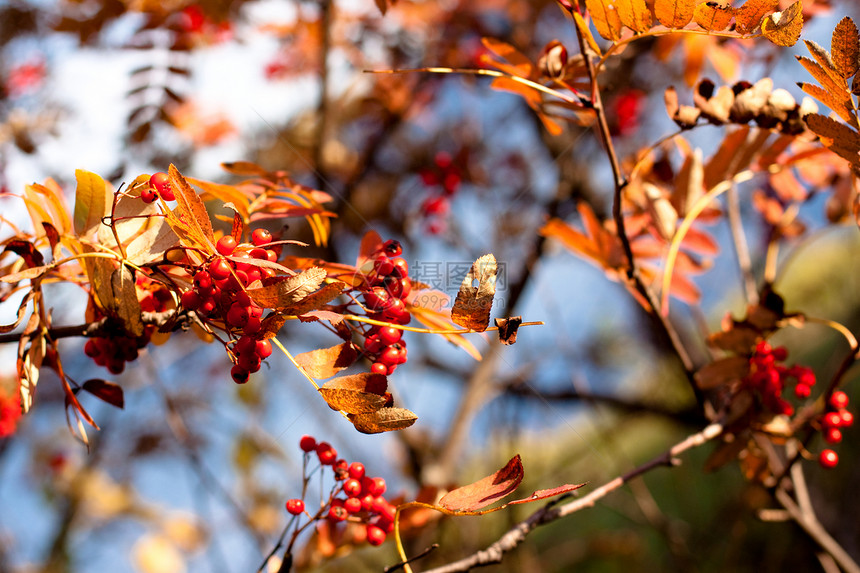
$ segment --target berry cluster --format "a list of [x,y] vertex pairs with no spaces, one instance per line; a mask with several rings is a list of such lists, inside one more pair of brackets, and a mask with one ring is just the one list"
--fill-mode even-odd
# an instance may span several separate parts
[[[411,316],[405,306],[405,300],[410,293],[412,288],[408,272],[408,263],[401,257],[402,249],[398,241],[388,240],[372,258],[373,270],[364,277],[362,292],[365,305],[369,311],[367,317],[386,322],[404,325],[409,323]],[[391,375],[398,365],[405,363],[407,358],[406,344],[402,337],[402,330],[394,327],[373,326],[365,332],[365,352],[372,361],[372,371],[384,375]]]
[[[98,365],[106,368],[114,375],[122,374],[126,362],[131,362],[137,359],[140,350],[149,344],[156,327],[152,325],[144,326],[143,334],[137,337],[121,334],[108,337],[92,337],[84,344],[84,353]],[[146,277],[141,275],[136,281],[138,286],[137,292],[142,294],[140,305],[143,312],[163,312],[172,299],[168,291]]]
[[230,372],[235,383],[247,383],[250,374],[259,370],[263,359],[272,354],[271,343],[267,340],[259,340],[254,337],[261,329],[263,309],[252,300],[244,288],[256,281],[275,276],[275,269],[255,265],[254,260],[275,262],[279,256],[275,250],[262,248],[273,240],[271,233],[263,229],[256,229],[252,235],[252,245],[239,245],[233,235],[226,235],[220,238],[216,246],[217,254],[193,273],[193,287],[182,294],[181,303],[184,308],[195,311],[204,319],[223,321],[224,329],[239,336],[232,349],[236,363]]
[[[832,393],[828,402],[828,410],[819,420],[825,441],[831,444],[842,442],[842,428],[848,427],[853,424],[853,414],[847,408],[849,401],[847,394],[841,390]],[[838,463],[838,456],[833,449],[824,449],[819,456],[819,463],[826,468],[834,468]]]
[[782,397],[783,390],[788,383],[795,381],[794,394],[799,399],[806,399],[811,395],[811,387],[817,382],[814,373],[810,368],[797,365],[789,367],[779,363],[785,361],[788,355],[786,348],[782,347],[773,348],[768,342],[761,341],[756,346],[753,354],[750,359],[750,370],[745,379],[746,384],[757,392],[766,408],[775,414],[792,415],[794,411],[793,406]]
[[421,210],[423,215],[428,219],[428,231],[435,235],[445,231],[445,219],[450,210],[450,197],[456,193],[462,181],[461,169],[455,164],[450,154],[441,150],[435,156],[433,166],[420,170],[419,174],[425,186],[434,189],[441,188],[441,192],[435,192],[427,197],[422,204]]
[[153,203],[159,196],[166,201],[172,201],[176,199],[167,174],[163,172],[157,172],[150,177],[149,186],[141,191],[141,199],[146,203]]
[[[299,444],[307,460],[310,455],[316,454],[321,467],[332,467],[336,484],[329,499],[311,520],[326,519],[332,525],[347,521],[363,525],[362,531],[363,539],[372,545],[380,545],[385,541],[387,534],[393,531],[396,508],[383,497],[386,490],[386,484],[384,478],[367,476],[365,466],[359,462],[348,463],[345,459],[338,459],[336,450],[327,442],[317,442],[313,436],[302,436]],[[286,511],[295,516],[306,513],[305,502],[301,499],[296,498],[286,501]]]

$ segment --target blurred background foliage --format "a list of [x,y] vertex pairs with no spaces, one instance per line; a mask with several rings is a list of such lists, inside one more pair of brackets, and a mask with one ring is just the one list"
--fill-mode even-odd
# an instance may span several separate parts
[[[426,2],[397,0],[383,17],[370,1],[9,1],[0,5],[0,185],[5,195],[50,175],[72,193],[74,167],[96,170],[116,185],[173,163],[192,177],[230,180],[219,162],[247,159],[333,194],[332,241],[312,254],[333,261],[353,262],[359,238],[369,227],[402,242],[414,277],[454,294],[461,278],[434,274],[491,251],[506,265],[493,316],[519,314],[547,325],[525,329],[510,349],[479,340],[485,359],[480,364],[435,336],[409,336],[409,363],[391,379],[399,401],[420,415],[417,426],[390,436],[360,436],[331,411],[284,359],[243,386],[232,385],[223,353],[184,333],[147,352],[118,379],[126,390],[126,411],[91,405],[102,427],[89,453],[66,432],[61,391],[48,376],[40,383],[37,404],[12,438],[0,441],[0,571],[141,571],[145,573],[255,570],[287,520],[282,502],[299,494],[301,467],[298,439],[305,432],[329,441],[349,460],[359,459],[409,500],[424,486],[462,484],[492,472],[516,452],[524,455],[526,492],[584,480],[594,487],[646,461],[702,426],[704,419],[675,360],[625,290],[536,232],[549,216],[577,222],[577,201],[586,200],[603,219],[609,211],[612,183],[604,153],[588,127],[571,124],[552,137],[519,97],[490,90],[483,79],[422,73],[370,74],[365,70],[482,66],[482,36],[506,41],[534,59],[555,38],[576,52],[572,23],[553,1]],[[679,468],[657,469],[594,507],[540,529],[493,571],[800,571],[820,569],[813,543],[791,522],[781,521],[767,492],[746,482],[735,465],[704,474],[709,445],[685,455]],[[771,75],[777,86],[791,90],[800,71],[789,51],[750,42],[720,41],[679,47],[664,39],[633,43],[600,77],[613,134],[624,157],[674,129],[661,104],[665,87],[673,84],[684,94],[703,75],[722,83]],[[775,285],[790,309],[840,321],[858,331],[858,239],[856,227],[828,227],[820,199],[801,206],[810,232],[789,245],[802,248]],[[847,430],[835,471],[808,464],[807,479],[821,521],[851,555],[860,556],[857,427]],[[410,555],[439,542],[420,567],[443,564],[483,548],[533,510],[524,506],[479,518],[432,519],[407,541]],[[741,283],[729,248],[697,282],[703,293],[702,310],[678,304],[672,318],[702,356],[705,333],[717,329],[724,313],[743,314]],[[375,571],[398,560],[391,543],[380,549],[344,546],[333,554],[314,537],[297,558],[299,568],[324,571]],[[845,350],[844,339],[810,326],[780,336],[794,362],[810,365],[822,380],[834,372]],[[857,11],[853,2],[809,2],[805,37],[827,36],[837,18]],[[310,324],[285,328],[281,341],[295,353],[335,343],[332,336]],[[66,369],[80,379],[105,375],[83,357],[80,341],[64,341]],[[744,206],[756,273],[762,269],[767,228]],[[82,294],[71,289],[54,322],[76,324],[82,320]],[[705,127],[690,136],[710,154],[725,128]],[[4,218],[21,210],[12,197],[0,198]],[[294,225],[288,238],[310,240],[306,225]],[[722,246],[728,245],[728,230],[713,231]],[[846,391],[858,401],[853,371]],[[14,364],[4,360],[4,378],[14,376]]]

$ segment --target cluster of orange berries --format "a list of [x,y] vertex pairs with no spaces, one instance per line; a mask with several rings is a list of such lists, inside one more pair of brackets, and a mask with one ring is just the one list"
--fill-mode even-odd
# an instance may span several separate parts
[[[357,462],[348,463],[345,459],[338,459],[336,450],[327,442],[317,442],[314,437],[306,435],[302,437],[299,444],[306,458],[315,454],[322,468],[331,467],[337,484],[329,499],[311,519],[326,519],[333,524],[349,521],[353,523],[363,524],[364,539],[370,544],[375,546],[383,543],[389,533],[393,531],[396,508],[384,498],[386,484],[384,478],[367,476],[364,464]],[[305,503],[302,499],[296,498],[286,501],[286,510],[293,516],[307,514]]]
[[[411,317],[404,302],[412,290],[411,280],[408,275],[409,268],[406,260],[402,256],[402,248],[398,241],[388,240],[373,257],[373,269],[363,277],[362,293],[369,318],[396,324],[404,325],[410,323]],[[386,375],[392,374],[398,365],[405,363],[407,359],[406,343],[402,338],[402,330],[392,327],[372,326],[365,333],[364,351],[372,362],[371,370],[375,373]]]

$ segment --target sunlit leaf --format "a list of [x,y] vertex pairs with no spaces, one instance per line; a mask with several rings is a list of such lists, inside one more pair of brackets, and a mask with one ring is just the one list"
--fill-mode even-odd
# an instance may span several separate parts
[[695,0],[655,0],[654,7],[655,14],[660,23],[669,28],[682,28],[688,24],[692,19],[695,6]]
[[485,48],[503,60],[505,62],[500,62],[490,59],[484,59],[485,62],[506,72],[512,75],[529,78],[533,70],[533,65],[530,59],[513,46],[505,42],[489,37],[484,37],[480,39]]
[[[475,261],[461,283],[454,305],[451,312],[453,322],[463,327],[482,332],[488,327],[495,292],[497,265],[495,257],[490,253],[481,257]],[[478,281],[478,286],[473,286],[474,281]]]
[[324,379],[332,377],[342,370],[347,368],[353,364],[359,355],[353,345],[347,341],[342,344],[327,348],[315,350],[295,355],[296,360],[311,377],[319,379]]
[[649,30],[652,22],[651,13],[646,4],[645,0],[615,0],[614,4],[623,25],[638,33],[643,33]]
[[135,287],[135,279],[128,267],[122,265],[111,273],[111,288],[113,295],[113,301],[105,308],[121,320],[126,331],[133,336],[142,336],[144,326],[141,319],[141,308]]
[[695,8],[693,16],[694,21],[701,27],[709,31],[716,32],[725,30],[729,25],[732,19],[733,13],[731,7],[715,2],[706,2],[698,4]]
[[213,233],[209,216],[204,203],[174,165],[171,164],[168,172],[171,185],[174,191],[177,203],[177,207],[168,220],[175,231],[187,242],[188,246],[201,249],[207,252],[214,252]]
[[858,37],[858,30],[851,17],[845,16],[836,26],[832,35],[831,42],[832,59],[836,67],[842,75],[846,79],[854,75],[860,67],[860,37]]
[[850,101],[846,101],[833,95],[833,93],[815,84],[807,83],[799,83],[798,85],[803,91],[831,109],[835,113],[845,122],[856,126],[857,118],[852,109]]
[[747,0],[744,5],[735,11],[736,30],[741,34],[749,34],[755,31],[761,23],[764,17],[770,14],[779,7],[779,0]]
[[517,488],[524,478],[524,471],[520,456],[516,455],[501,469],[491,475],[470,484],[451,491],[439,500],[439,505],[452,512],[472,512],[477,511],[507,496]]
[[773,43],[780,46],[788,47],[792,46],[799,40],[802,30],[803,19],[802,6],[802,0],[798,0],[781,12],[777,12],[770,15],[762,21],[761,28],[762,34]]
[[591,17],[599,34],[605,39],[612,41],[619,40],[622,24],[618,12],[612,3],[605,0],[585,0],[586,8],[588,13]]
[[89,237],[102,223],[102,219],[108,214],[112,196],[104,180],[98,174],[78,169],[75,173],[77,184],[75,194],[74,223],[74,230],[80,237]]

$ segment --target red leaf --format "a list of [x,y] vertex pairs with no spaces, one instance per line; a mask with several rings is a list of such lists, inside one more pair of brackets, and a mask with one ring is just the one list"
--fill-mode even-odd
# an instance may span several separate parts
[[124,396],[122,388],[117,384],[100,379],[90,379],[83,383],[82,389],[92,394],[107,403],[121,409],[124,409]]
[[501,469],[493,474],[471,484],[453,490],[440,499],[439,505],[453,512],[474,512],[501,499],[514,491],[524,478],[524,471],[520,456],[516,455]]

